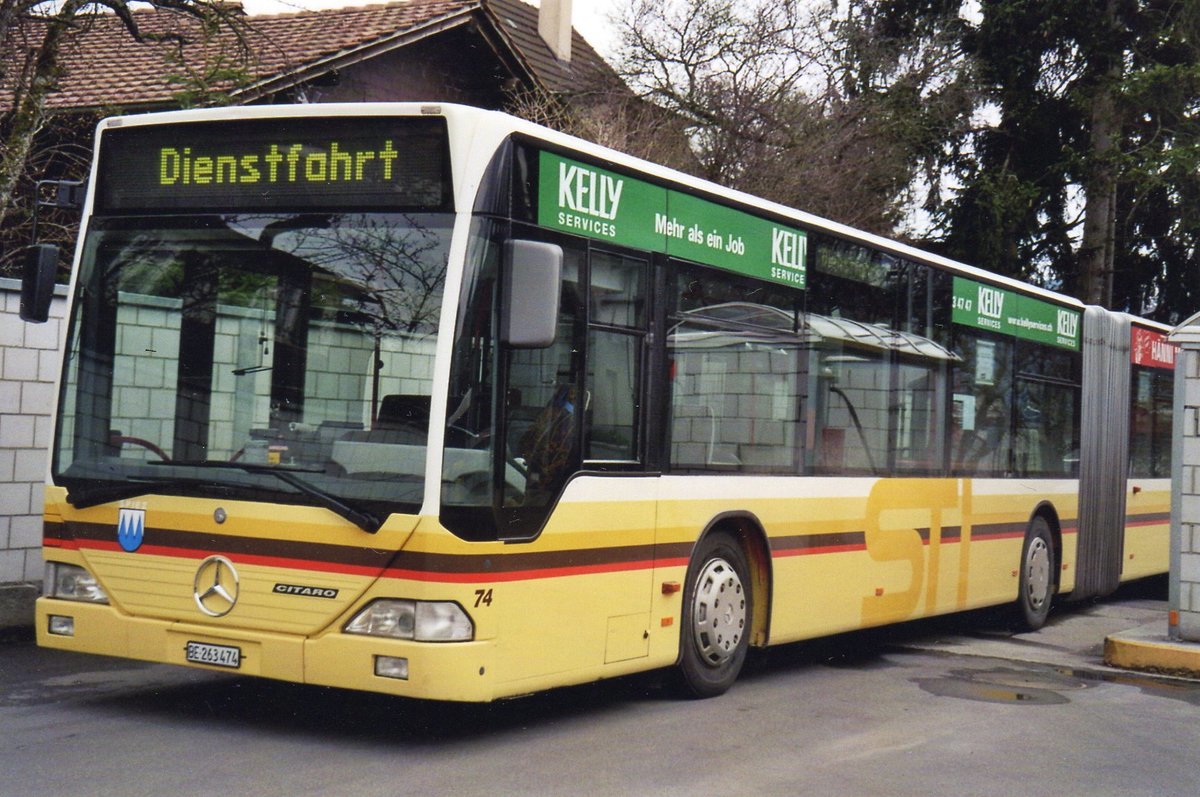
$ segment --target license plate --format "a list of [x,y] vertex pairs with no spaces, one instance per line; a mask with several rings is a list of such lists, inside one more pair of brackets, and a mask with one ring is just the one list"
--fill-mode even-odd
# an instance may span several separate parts
[[186,660],[190,663],[195,663],[234,669],[240,668],[241,658],[241,651],[238,647],[218,645],[189,641],[186,646]]

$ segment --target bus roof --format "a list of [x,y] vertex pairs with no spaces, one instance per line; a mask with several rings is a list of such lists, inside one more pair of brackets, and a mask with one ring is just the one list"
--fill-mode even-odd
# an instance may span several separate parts
[[[792,221],[811,230],[822,232],[903,258],[942,268],[965,276],[1045,299],[1064,306],[1082,308],[1086,305],[1079,300],[902,243],[708,181],[500,112],[451,103],[430,101],[395,103],[349,103],[243,106],[173,111],[106,118],[99,123],[98,132],[123,126],[245,119],[338,116],[432,115],[446,117],[452,126],[465,123],[478,127],[471,144],[488,143],[492,151],[508,136],[520,134],[575,153],[622,171],[628,172],[741,209]],[[478,178],[476,174],[476,179],[456,182],[474,190]],[[456,176],[461,177],[460,166],[454,167]],[[490,158],[490,154],[478,168],[482,169]],[[472,207],[468,201],[458,207]]]

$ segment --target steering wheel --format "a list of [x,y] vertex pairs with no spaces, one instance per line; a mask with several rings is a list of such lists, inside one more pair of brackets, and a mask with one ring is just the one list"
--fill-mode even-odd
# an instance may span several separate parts
[[118,433],[112,433],[109,438],[109,445],[119,451],[127,443],[139,446],[146,449],[157,456],[164,462],[170,462],[171,458],[156,444],[143,438],[125,435]]

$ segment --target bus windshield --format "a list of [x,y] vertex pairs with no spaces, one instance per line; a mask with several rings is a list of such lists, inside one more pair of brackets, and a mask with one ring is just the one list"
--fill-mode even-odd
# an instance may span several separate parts
[[391,511],[415,512],[421,503],[436,331],[443,292],[452,217],[450,213],[247,213],[93,219],[84,244],[70,328],[53,471],[74,506],[84,506],[141,494],[212,495],[323,505],[372,531]]

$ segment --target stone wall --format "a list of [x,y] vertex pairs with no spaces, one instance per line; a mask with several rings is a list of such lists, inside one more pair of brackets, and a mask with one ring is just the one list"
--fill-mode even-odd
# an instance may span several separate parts
[[1172,626],[1172,635],[1182,640],[1200,642],[1200,327],[1186,324],[1171,335],[1171,341],[1183,344],[1183,349],[1177,359],[1176,417],[1178,421],[1175,428],[1174,501],[1172,537]]
[[54,404],[54,384],[58,366],[58,348],[65,305],[65,288],[59,288],[47,324],[28,324],[19,318],[20,286],[15,280],[0,279],[0,629],[32,623],[32,604],[39,591],[42,574],[41,540],[42,532],[43,488],[51,426],[50,411]]

